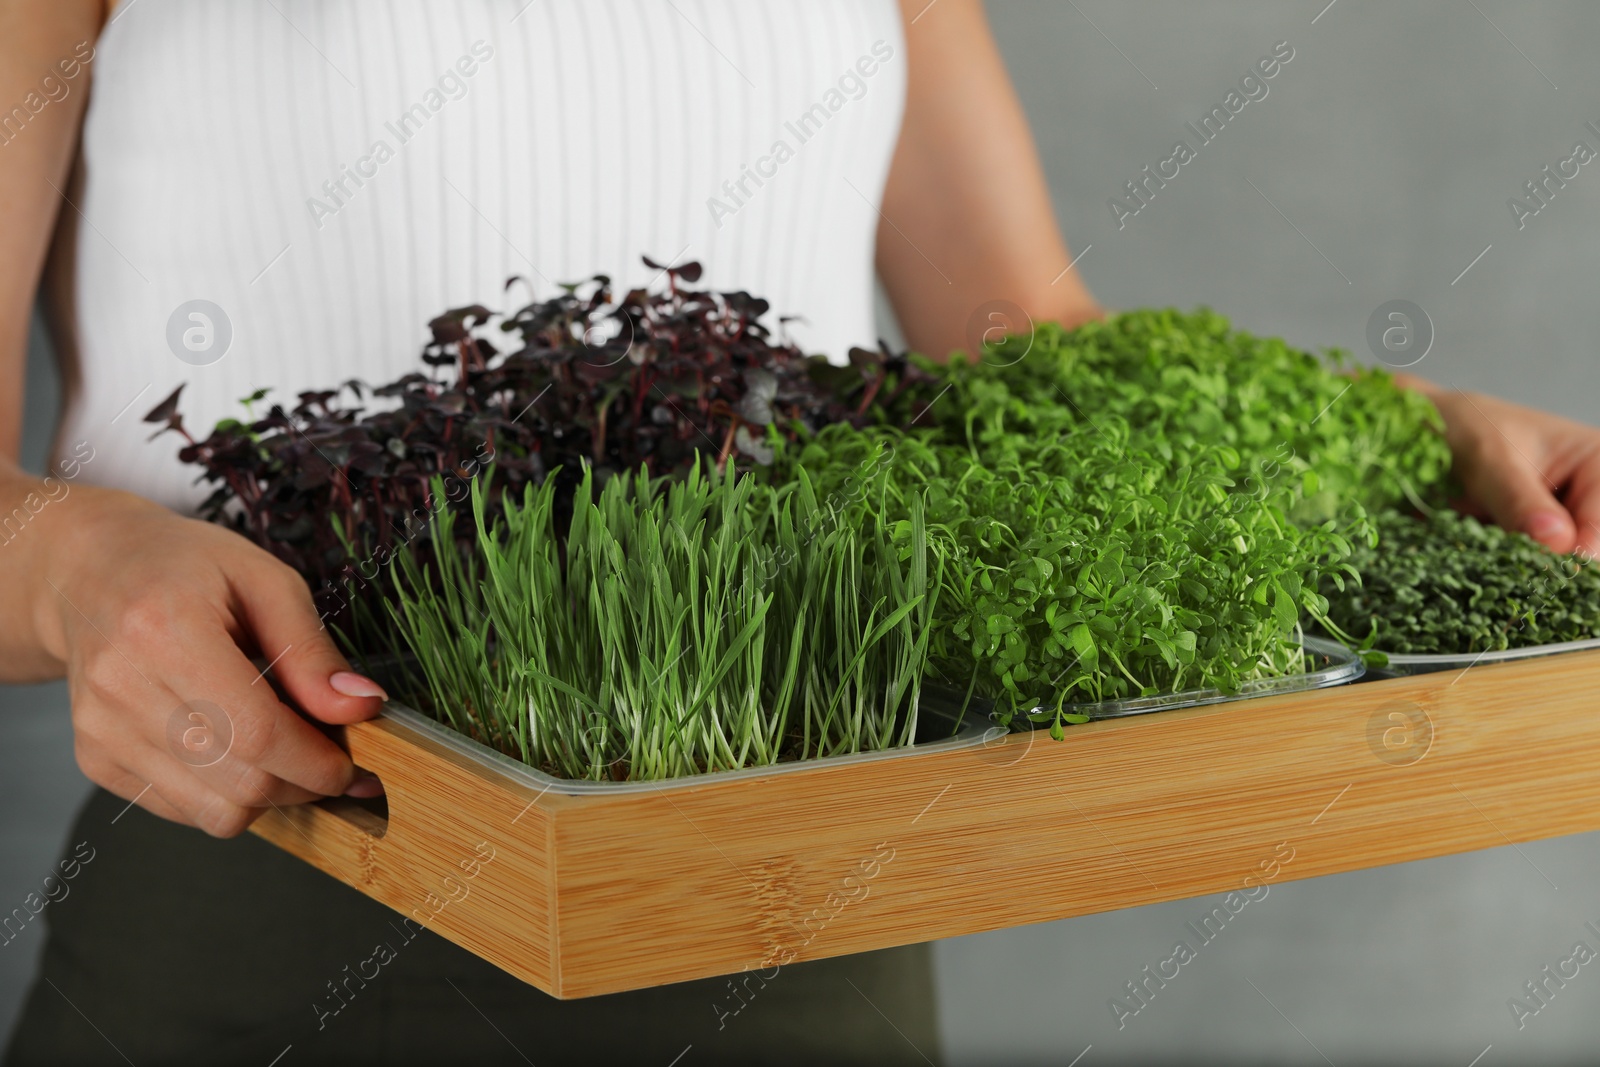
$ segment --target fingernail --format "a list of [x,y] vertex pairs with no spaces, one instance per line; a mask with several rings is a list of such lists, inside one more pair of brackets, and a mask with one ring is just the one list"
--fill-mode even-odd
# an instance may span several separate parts
[[355,777],[350,785],[346,790],[344,795],[360,799],[373,798],[384,794],[384,789],[381,782],[377,776],[363,770],[358,770]]
[[354,697],[387,699],[388,693],[374,681],[356,673],[347,671],[341,671],[333,674],[329,679],[330,686],[339,693]]
[[1526,530],[1528,534],[1538,540],[1544,540],[1565,532],[1568,524],[1564,516],[1558,515],[1552,512],[1545,511],[1534,514],[1526,521]]

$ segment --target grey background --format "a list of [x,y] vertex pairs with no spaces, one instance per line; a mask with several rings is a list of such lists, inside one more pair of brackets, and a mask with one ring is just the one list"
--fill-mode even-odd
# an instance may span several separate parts
[[[1283,335],[1306,347],[1341,346],[1364,356],[1366,318],[1385,300],[1412,299],[1430,313],[1438,339],[1416,372],[1596,422],[1600,365],[1595,358],[1598,164],[1586,167],[1519,233],[1505,201],[1581,138],[1600,148],[1584,121],[1600,122],[1600,4],[1541,2],[1327,2],[990,0],[990,13],[1041,146],[1057,207],[1089,284],[1111,306],[1210,304],[1250,330]],[[1529,1064],[1594,1062],[1600,966],[1587,967],[1519,1033],[1505,1003],[1543,966],[1564,957],[1600,916],[1600,837],[1586,835],[1272,887],[1120,1032],[1106,1002],[1145,965],[1156,963],[1214,901],[1180,902],[945,942],[938,949],[947,1049],[954,1064],[1037,1063],[1326,1063]],[[0,904],[19,903],[47,871],[86,784],[74,767],[63,686],[0,688]],[[1105,203],[1145,166],[1167,157],[1186,120],[1198,121],[1255,61],[1286,39],[1297,51],[1260,102],[1253,102],[1120,232]],[[0,950],[0,1034],[9,1028],[39,945],[38,928]],[[29,384],[28,458],[38,467],[55,405],[47,357],[37,337]]]

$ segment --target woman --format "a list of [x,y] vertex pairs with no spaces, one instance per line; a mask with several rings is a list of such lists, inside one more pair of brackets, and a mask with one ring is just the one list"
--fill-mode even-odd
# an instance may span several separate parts
[[[7,1062],[541,1062],[931,1062],[939,1056],[925,948],[788,967],[734,1018],[721,980],[560,1004],[429,934],[405,939],[378,978],[329,1000],[350,965],[401,939],[388,911],[241,832],[267,807],[377,790],[330,741],[260,684],[250,656],[263,656],[295,705],[319,724],[348,723],[376,715],[383,691],[347,668],[296,575],[233,533],[184,517],[197,496],[166,442],[145,445],[137,416],[180,381],[192,425],[234,413],[237,398],[268,382],[287,394],[352,377],[387,381],[411,366],[424,323],[442,308],[491,299],[503,278],[519,273],[538,289],[606,271],[626,286],[650,281],[637,256],[704,261],[709,287],[748,289],[805,318],[790,327],[803,347],[836,355],[870,338],[874,264],[913,348],[938,354],[965,347],[997,299],[1038,320],[1082,321],[1098,314],[1060,238],[1032,141],[976,0],[772,1],[399,0],[383,7],[281,0],[13,0],[0,6],[0,101],[24,102],[0,122],[0,517],[42,497],[0,552],[0,587],[15,591],[0,619],[0,681],[69,680],[78,764],[99,787],[71,838],[90,848],[67,897],[49,907],[50,943]],[[1561,550],[1600,548],[1600,432],[1524,408],[1416,383],[1439,403],[1470,503]],[[75,457],[70,482],[41,483],[17,468],[26,324],[42,283],[71,394],[58,453]],[[197,768],[167,742],[174,713],[194,699],[228,707],[234,736],[226,759]]]

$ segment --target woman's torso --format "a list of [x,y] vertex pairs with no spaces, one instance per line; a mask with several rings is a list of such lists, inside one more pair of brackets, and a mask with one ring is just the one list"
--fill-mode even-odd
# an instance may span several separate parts
[[703,262],[706,286],[765,295],[802,348],[836,357],[874,339],[872,267],[877,207],[903,111],[905,56],[893,0],[409,0],[364,4],[348,0],[142,0],[123,6],[98,43],[83,143],[86,178],[75,250],[76,330],[82,385],[70,403],[62,441],[95,449],[81,477],[190,509],[206,494],[175,460],[176,440],[151,443],[139,417],[181,382],[186,423],[196,432],[240,411],[239,398],[268,385],[279,399],[353,378],[382,383],[414,368],[429,318],[452,306],[526,302],[527,288],[501,294],[508,276],[525,276],[540,296],[600,272],[631,288],[657,276],[640,259]]

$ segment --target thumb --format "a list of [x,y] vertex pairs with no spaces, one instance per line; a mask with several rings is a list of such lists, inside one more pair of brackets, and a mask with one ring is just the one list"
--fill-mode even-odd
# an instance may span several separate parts
[[270,557],[232,584],[244,620],[275,676],[298,707],[322,723],[344,724],[376,717],[387,694],[376,682],[353,672],[316,611],[309,589],[296,572]]
[[1462,480],[1470,497],[1482,505],[1497,524],[1506,529],[1525,533],[1557,552],[1571,552],[1576,545],[1577,533],[1573,518],[1550,489],[1541,473],[1522,457],[1508,450],[1481,457],[1462,472]]
[[1565,497],[1577,528],[1575,550],[1593,558],[1600,556],[1600,453],[1583,458],[1566,485]]

